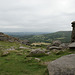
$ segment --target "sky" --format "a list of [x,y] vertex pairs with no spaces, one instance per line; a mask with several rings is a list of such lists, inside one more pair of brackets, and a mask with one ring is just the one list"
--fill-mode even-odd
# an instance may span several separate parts
[[72,30],[71,23],[73,21],[75,21],[75,0],[0,0],[0,32],[48,32],[63,31],[68,31]]

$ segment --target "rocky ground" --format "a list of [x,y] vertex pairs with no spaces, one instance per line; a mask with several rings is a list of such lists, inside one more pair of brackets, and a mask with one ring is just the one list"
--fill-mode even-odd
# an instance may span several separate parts
[[2,41],[0,41],[0,75],[6,75],[4,74],[9,75],[41,75],[45,74],[47,67],[48,63],[62,56],[70,54],[75,53],[75,51],[73,51],[66,49],[59,49],[61,50],[55,49],[49,49],[49,50],[46,48],[41,47],[29,46],[18,43],[14,43]]
[[[73,49],[74,50],[70,50],[68,45],[70,44],[62,43],[58,40],[56,41],[52,41],[54,42],[46,47],[40,47],[42,46],[38,47],[34,46],[30,46],[23,44],[19,42],[18,42],[2,41],[1,39],[0,44],[0,75],[48,75],[48,70],[50,74],[50,72],[47,67],[48,64],[54,60],[56,61],[55,59],[59,58],[60,60],[60,57],[65,56],[63,55],[75,54],[75,50]],[[65,60],[62,60],[62,64],[63,62]],[[52,67],[51,71],[53,69]]]

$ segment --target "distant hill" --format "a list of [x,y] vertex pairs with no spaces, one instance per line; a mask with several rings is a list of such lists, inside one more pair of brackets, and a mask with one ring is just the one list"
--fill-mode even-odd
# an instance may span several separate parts
[[69,43],[71,40],[71,31],[61,31],[53,33],[52,33],[40,35],[36,35],[29,37],[31,36],[25,36],[25,39],[27,39],[32,42],[44,42],[49,43],[50,41],[50,43],[55,40],[61,40],[63,42]]
[[47,34],[51,32],[4,32],[5,34],[13,36],[18,36],[31,35],[36,35]]
[[43,34],[45,33],[41,34],[37,34],[36,36],[36,34],[32,35],[34,34],[28,35],[24,35],[26,34],[21,35],[17,35],[13,34],[15,35],[9,34],[12,36],[17,37],[23,40],[27,39],[28,40],[31,42],[43,42],[50,43],[54,40],[61,40],[63,42],[69,43],[71,39],[71,31],[59,31],[57,32],[51,33],[47,33]]

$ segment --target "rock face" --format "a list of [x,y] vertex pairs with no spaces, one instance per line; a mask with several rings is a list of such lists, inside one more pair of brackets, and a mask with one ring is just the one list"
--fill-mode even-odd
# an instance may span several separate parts
[[73,28],[72,33],[72,35],[71,42],[75,42],[75,21],[74,21],[71,23]]
[[49,63],[48,66],[49,75],[75,75],[75,54],[69,54],[71,55],[67,55],[57,59]]

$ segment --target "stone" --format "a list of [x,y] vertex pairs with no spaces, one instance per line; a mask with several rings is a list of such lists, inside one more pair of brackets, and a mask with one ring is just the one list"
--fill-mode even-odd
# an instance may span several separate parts
[[48,50],[54,50],[52,49],[61,50],[62,48],[63,47],[52,46],[48,48],[50,49]]
[[47,48],[48,51],[50,46],[51,48],[51,45],[48,45]]
[[6,49],[9,50],[15,50],[15,47],[10,47],[12,48]]
[[43,56],[48,54],[45,54],[45,51],[37,49],[35,49],[31,51],[28,56],[38,57]]
[[20,46],[19,49],[29,49],[31,48]]
[[71,42],[75,42],[75,21],[74,21],[70,24],[72,24],[73,30],[72,31]]
[[23,39],[22,44],[29,45],[30,45],[30,42],[28,40],[24,40]]
[[70,24],[75,24],[75,21],[74,21]]
[[54,40],[52,46],[58,46],[62,43],[61,42],[60,40],[56,40],[55,42]]
[[6,56],[10,54],[8,51],[4,51],[1,55],[2,56]]
[[61,49],[67,49],[69,44],[67,43],[63,43],[58,46],[63,48]]
[[63,56],[49,63],[47,68],[48,68],[49,75],[75,75],[75,54],[71,54],[69,55]]
[[35,58],[35,61],[36,59],[39,63],[41,60],[40,58]]
[[72,43],[68,46],[70,50],[71,49],[75,49],[75,42]]
[[49,55],[52,53],[50,52],[45,53],[48,55]]

